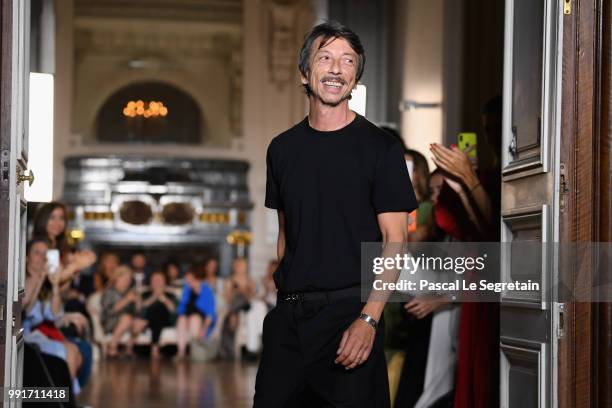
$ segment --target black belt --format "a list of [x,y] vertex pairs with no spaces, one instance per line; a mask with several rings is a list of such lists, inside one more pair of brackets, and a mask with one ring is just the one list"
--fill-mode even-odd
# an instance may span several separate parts
[[277,302],[288,302],[311,301],[325,300],[329,303],[342,299],[354,297],[355,298],[361,298],[361,286],[354,286],[347,288],[329,291],[297,292],[278,292],[277,297]]

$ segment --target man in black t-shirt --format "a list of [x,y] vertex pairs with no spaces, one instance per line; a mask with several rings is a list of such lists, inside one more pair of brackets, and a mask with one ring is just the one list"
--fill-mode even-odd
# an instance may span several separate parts
[[257,376],[254,403],[255,408],[292,407],[389,407],[386,365],[382,347],[382,328],[377,326],[385,304],[381,300],[362,302],[360,295],[361,267],[361,242],[406,242],[407,213],[417,207],[400,143],[348,108],[348,101],[363,72],[365,60],[363,48],[357,35],[339,23],[326,23],[316,26],[307,36],[301,51],[299,65],[303,85],[309,98],[309,114],[302,122],[271,140],[267,154],[266,207],[278,210],[279,232],[277,250],[280,264],[273,277],[279,292],[277,306],[266,316],[263,329],[263,352]]

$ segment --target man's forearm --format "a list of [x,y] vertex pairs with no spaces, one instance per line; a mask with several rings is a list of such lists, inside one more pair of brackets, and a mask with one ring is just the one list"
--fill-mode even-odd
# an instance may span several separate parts
[[[388,289],[388,283],[394,283],[398,280],[400,271],[395,268],[391,269],[385,269],[381,275],[379,275],[379,280],[383,282],[385,290],[373,290],[370,294],[369,298],[362,311],[364,313],[379,321],[384,309],[386,303],[393,291]],[[395,234],[383,235],[384,247],[381,257],[385,258],[394,258],[398,255],[405,253],[407,238],[405,231],[401,231]]]
[[283,257],[284,257],[285,247],[285,241],[284,234],[279,234],[277,242],[277,259],[279,263],[281,262]]

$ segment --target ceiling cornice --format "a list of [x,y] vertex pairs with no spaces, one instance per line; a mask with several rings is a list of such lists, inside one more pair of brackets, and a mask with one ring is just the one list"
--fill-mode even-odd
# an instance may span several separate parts
[[126,19],[136,19],[159,20],[210,22],[242,24],[243,10],[242,0],[117,0],[75,0],[75,17]]

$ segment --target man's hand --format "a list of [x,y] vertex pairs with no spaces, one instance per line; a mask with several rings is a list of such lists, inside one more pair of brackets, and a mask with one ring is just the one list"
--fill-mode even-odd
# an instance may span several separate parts
[[339,348],[337,352],[338,356],[335,361],[336,364],[341,364],[347,369],[352,369],[364,363],[367,359],[372,349],[375,337],[375,329],[368,323],[360,319],[356,319],[347,330],[344,331]]

